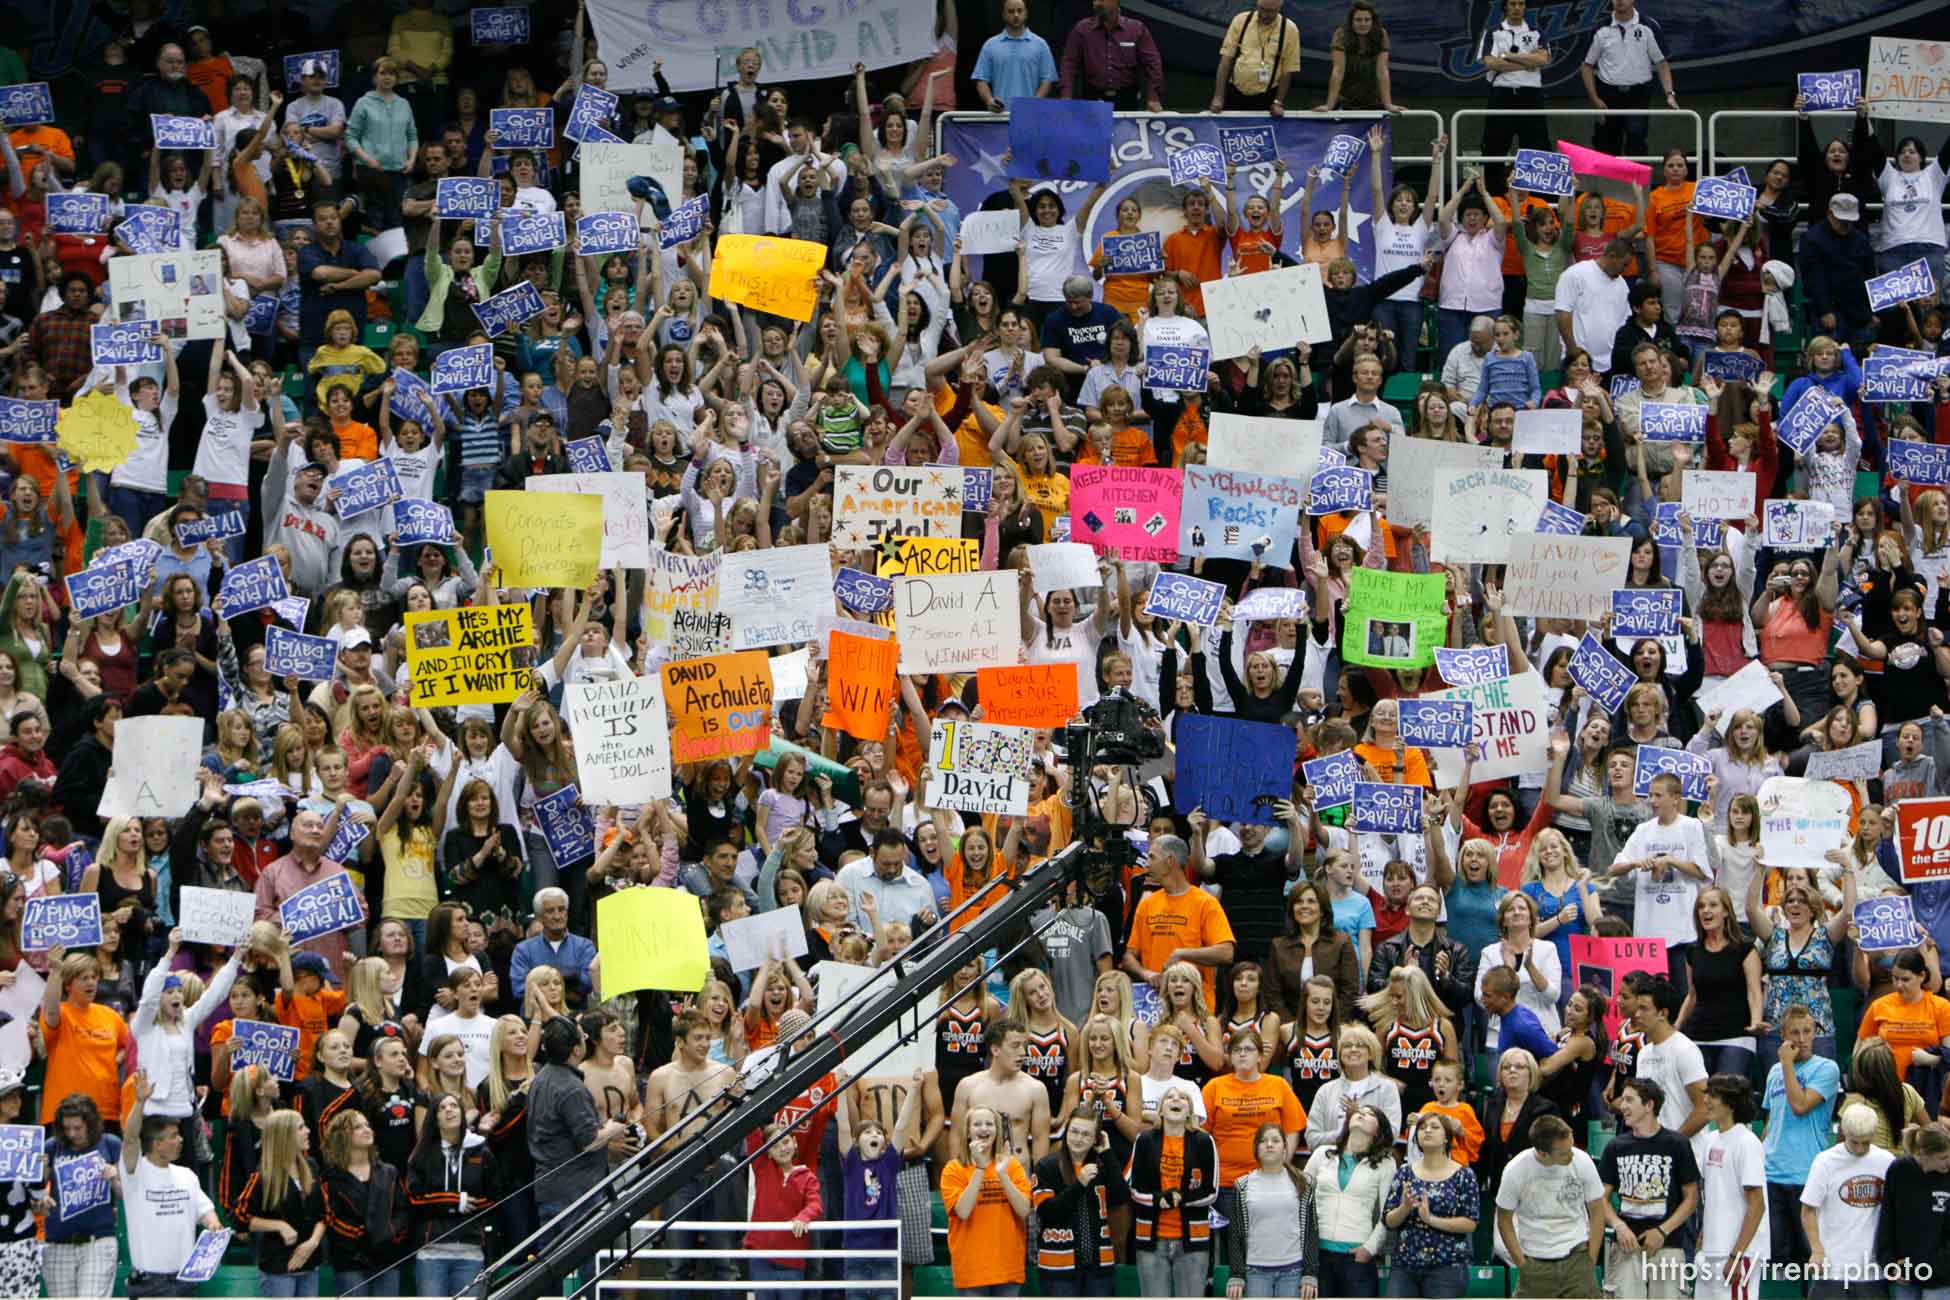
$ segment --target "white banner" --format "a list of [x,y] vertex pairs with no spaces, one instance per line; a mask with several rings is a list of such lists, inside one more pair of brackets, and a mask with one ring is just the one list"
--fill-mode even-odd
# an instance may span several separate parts
[[1213,413],[1210,418],[1206,465],[1215,468],[1226,468],[1282,476],[1310,482],[1319,462],[1323,427],[1322,420],[1298,420]]
[[595,495],[603,500],[603,540],[599,563],[605,571],[616,567],[647,570],[650,566],[650,538],[649,515],[641,473],[611,472],[558,474],[531,476],[525,483],[527,490]]
[[729,554],[721,562],[718,611],[730,618],[728,649],[734,651],[813,641],[817,638],[819,617],[835,613],[831,551],[824,543]]
[[1499,468],[1452,472],[1436,482],[1432,505],[1431,559],[1448,564],[1503,564],[1509,557],[1514,536],[1533,533],[1545,502],[1550,499],[1549,476],[1546,470],[1515,470]]
[[895,578],[895,633],[900,643],[899,673],[937,673],[1016,665],[1021,658],[1022,638],[1019,617],[1019,573],[1013,570]]
[[739,51],[754,46],[763,57],[761,84],[850,75],[856,63],[875,69],[912,62],[933,53],[935,6],[922,0],[900,0],[884,5],[854,7],[798,0],[785,4],[733,4],[715,0],[588,0],[587,13],[609,67],[608,91],[621,93],[654,91],[653,66],[658,60],[673,92],[716,88],[735,78]]
[[1580,454],[1582,445],[1582,410],[1573,408],[1536,409],[1516,412],[1512,449],[1520,453]]
[[1870,117],[1902,121],[1950,122],[1950,43],[1872,36],[1862,96]]
[[234,946],[245,942],[254,919],[255,897],[253,893],[234,890],[183,886],[177,923],[186,941]]
[[1773,776],[1762,784],[1758,797],[1761,814],[1761,855],[1768,866],[1825,868],[1830,865],[1825,856],[1830,849],[1848,847],[1851,800],[1844,788],[1830,781]]
[[592,806],[612,805],[633,807],[648,801],[670,797],[672,790],[672,761],[667,714],[661,673],[609,682],[570,683],[565,687],[564,710],[574,741],[579,789],[584,802]]
[[1470,469],[1495,469],[1507,464],[1507,453],[1499,448],[1431,439],[1396,436],[1389,440],[1387,520],[1403,527],[1431,526],[1436,483],[1446,483],[1448,475]]
[[1610,591],[1625,585],[1632,542],[1630,537],[1603,538],[1526,533],[1512,539],[1504,587],[1504,612],[1511,615],[1599,621],[1610,612]]
[[1040,596],[1056,590],[1095,589],[1103,585],[1094,548],[1082,543],[1053,542],[1027,547],[1035,594]]
[[111,258],[107,264],[114,307],[102,322],[148,321],[172,341],[214,339],[225,333],[225,308],[219,251],[213,249],[199,252],[179,252]]
[[98,810],[99,817],[134,816],[175,818],[183,816],[197,800],[204,722],[199,718],[148,716],[122,719],[115,726],[112,767]]
[[937,719],[931,723],[929,742],[930,774],[923,799],[926,807],[969,812],[1026,816],[1029,792],[1028,778],[1033,748],[1033,731],[1029,728]]

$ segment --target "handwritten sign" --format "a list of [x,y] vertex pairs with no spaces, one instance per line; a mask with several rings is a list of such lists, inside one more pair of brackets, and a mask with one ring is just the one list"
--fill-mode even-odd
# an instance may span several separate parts
[[1437,647],[1434,652],[1436,669],[1443,681],[1452,686],[1470,685],[1507,678],[1509,674],[1508,648],[1500,643],[1460,649]]
[[1621,588],[1613,591],[1611,597],[1612,635],[1627,638],[1672,636],[1678,634],[1683,594],[1678,588]]
[[834,613],[831,552],[823,543],[726,555],[720,570],[718,611],[729,618],[728,644],[732,650],[749,650],[775,645],[801,643],[817,639],[819,618]]
[[1582,533],[1588,517],[1572,508],[1555,501],[1547,501],[1540,512],[1535,530],[1537,533],[1564,536],[1575,536]]
[[900,646],[899,673],[940,673],[1012,665],[1019,661],[1022,648],[1018,609],[1019,576],[1014,570],[899,578],[895,580],[895,627]]
[[1399,734],[1404,744],[1413,746],[1461,748],[1469,744],[1473,736],[1473,705],[1466,699],[1404,698],[1399,703]]
[[112,1197],[109,1166],[98,1153],[90,1152],[75,1159],[57,1159],[54,1172],[60,1219],[75,1219],[92,1209],[110,1204]]
[[929,743],[930,773],[924,797],[926,807],[969,812],[1022,816],[1027,814],[1034,733],[1031,729],[938,718],[931,721]]
[[215,125],[211,119],[151,113],[150,118],[153,143],[157,149],[190,150],[212,150],[216,148]]
[[641,233],[634,212],[599,212],[579,217],[577,223],[577,249],[580,256],[630,255],[637,251]]
[[1352,804],[1355,786],[1361,773],[1361,762],[1353,750],[1346,750],[1339,753],[1304,762],[1302,766],[1304,783],[1312,788],[1314,808],[1321,811]]
[[1576,186],[1574,166],[1569,156],[1556,152],[1519,148],[1509,178],[1510,187],[1532,194],[1560,197],[1574,193]]
[[1937,288],[1928,258],[1919,258],[1888,273],[1875,276],[1865,282],[1872,311],[1880,312],[1905,303],[1935,299]]
[[572,493],[491,490],[485,494],[488,541],[504,583],[512,586],[588,588],[598,572],[604,533],[604,502],[601,496]]
[[1512,615],[1597,621],[1610,611],[1610,591],[1624,585],[1632,543],[1630,538],[1565,537],[1538,533],[1513,537],[1505,577],[1504,609]]
[[781,909],[723,921],[717,929],[734,972],[755,971],[767,962],[785,957],[803,960],[809,953],[808,933],[801,918],[795,918],[790,909]]
[[964,254],[972,256],[1013,253],[1022,237],[1021,219],[1012,208],[993,212],[974,212],[965,214],[959,233]]
[[273,624],[268,630],[265,643],[266,650],[265,669],[273,678],[294,677],[301,681],[328,681],[332,679],[336,660],[337,646],[330,638],[304,635]]
[[1373,472],[1350,466],[1336,466],[1319,470],[1310,481],[1306,512],[1310,516],[1369,510],[1373,504]]
[[1359,833],[1418,834],[1422,832],[1422,787],[1414,785],[1357,781],[1353,793],[1351,828]]
[[1622,705],[1627,693],[1636,680],[1630,669],[1609,652],[1607,648],[1590,633],[1586,631],[1567,666],[1572,680],[1601,704],[1607,712],[1616,712]]
[[688,993],[700,990],[711,969],[701,901],[687,890],[650,887],[619,890],[597,901],[597,932],[604,993],[611,996],[644,989],[660,989]]
[[1515,537],[1533,534],[1544,503],[1550,499],[1550,479],[1546,470],[1498,470],[1463,470],[1436,484],[1432,506],[1432,558],[1448,564],[1495,564],[1505,562]]
[[473,311],[483,331],[493,339],[517,327],[529,319],[542,313],[545,307],[538,290],[532,282],[525,280],[515,286],[474,304]]
[[1516,411],[1512,449],[1520,453],[1565,454],[1576,455],[1581,452],[1583,436],[1583,415],[1581,409],[1567,408]]
[[327,480],[328,492],[332,493],[340,518],[349,520],[376,511],[401,499],[402,489],[395,466],[390,459],[382,457],[333,476]]
[[[651,533],[648,506],[640,473],[614,472],[531,475],[524,484],[526,492],[566,494],[599,500],[597,562],[601,570],[648,568],[650,559]],[[576,506],[578,513],[587,508]]]
[[962,508],[962,476],[958,467],[858,466],[834,466],[832,544],[850,549],[873,548],[888,538],[908,536],[955,537],[960,536]]
[[1834,522],[1833,508],[1828,503],[1793,499],[1770,499],[1763,503],[1763,530],[1764,544],[1770,547],[1796,549],[1822,545]]
[[1348,593],[1343,616],[1342,656],[1346,662],[1362,666],[1390,668],[1428,667],[1434,663],[1433,649],[1445,641],[1447,621],[1443,608],[1446,598],[1444,575],[1399,573],[1361,567],[1348,574]]
[[1857,943],[1865,951],[1890,951],[1916,946],[1922,933],[1916,922],[1911,899],[1902,895],[1892,895],[1858,901],[1853,913],[1858,933]]
[[282,925],[290,934],[294,945],[365,924],[366,917],[364,900],[351,878],[342,871],[335,871],[287,898],[279,905]]
[[1950,122],[1950,47],[1940,40],[1918,40],[1872,36],[1862,98],[1868,100],[1870,118],[1904,121]]
[[1225,160],[1219,148],[1208,144],[1194,144],[1187,147],[1174,150],[1167,154],[1170,184],[1174,186],[1196,186],[1202,179],[1223,183],[1225,179]]
[[571,683],[564,689],[565,712],[575,744],[578,784],[586,801],[600,805],[636,806],[653,799],[669,798],[672,787],[672,770],[665,700],[661,681],[655,677],[632,677],[610,682]]
[[44,1156],[46,1132],[41,1125],[0,1124],[0,1182],[19,1181],[37,1183],[44,1179]]
[[1300,508],[1307,492],[1304,483],[1294,479],[1189,464],[1184,468],[1178,546],[1182,555],[1250,560],[1290,570]]
[[1303,264],[1202,282],[1200,288],[1208,311],[1207,320],[1213,357],[1220,359],[1244,356],[1256,345],[1270,351],[1292,347],[1299,339],[1314,344],[1330,342],[1334,331],[1327,311],[1321,269],[1313,263]]
[[183,886],[177,922],[188,942],[235,946],[245,942],[254,919],[255,900],[253,894],[247,891]]
[[1147,596],[1144,611],[1156,618],[1206,627],[1216,626],[1225,596],[1225,585],[1168,571],[1160,573],[1154,581]]
[[290,1082],[295,1076],[300,1034],[299,1027],[252,1020],[239,1020],[234,1022],[231,1053],[231,1068],[233,1072],[252,1065],[261,1066],[274,1078]]
[[22,951],[42,952],[57,946],[70,949],[94,948],[102,942],[100,898],[98,894],[67,894],[28,898],[22,917]]
[[1291,727],[1215,716],[1181,714],[1176,721],[1176,801],[1181,807],[1202,809],[1208,817],[1227,822],[1275,823],[1274,803],[1291,798],[1298,737]]
[[1226,165],[1238,167],[1275,162],[1279,158],[1273,125],[1264,124],[1256,126],[1222,126],[1218,128],[1219,145]]
[[711,296],[798,321],[810,321],[818,300],[818,278],[827,254],[825,245],[808,241],[739,234],[721,234],[711,265],[710,288]]
[[1682,476],[1680,509],[1698,519],[1744,519],[1753,512],[1756,481],[1753,475],[1739,471],[1685,470]]
[[1704,755],[1694,754],[1688,751],[1657,746],[1640,745],[1635,748],[1634,794],[1642,798],[1649,794],[1651,782],[1661,775],[1672,775],[1680,781],[1684,798],[1694,801],[1704,800],[1707,796],[1707,780],[1711,773],[1711,762]]
[[405,615],[405,636],[413,706],[429,708],[463,704],[509,703],[531,682],[535,657],[530,606],[523,603],[410,612]]
[[1736,382],[1753,383],[1763,371],[1762,361],[1758,356],[1746,351],[1726,351],[1713,349],[1705,352],[1703,359],[1703,374],[1708,378],[1724,383]]
[[177,1282],[195,1286],[211,1280],[221,1265],[233,1233],[230,1228],[202,1229],[188,1259],[177,1275]]
[[[1206,466],[1272,474],[1304,481],[1310,480],[1321,461],[1322,422],[1236,415],[1228,412],[1213,412],[1208,415],[1209,426]],[[1392,459],[1389,470],[1392,484],[1396,471]]]
[[661,668],[667,712],[673,726],[671,741],[675,763],[691,763],[758,752],[768,747],[773,694],[772,679],[767,655],[761,649],[667,663]]
[[493,217],[499,207],[499,185],[489,177],[449,176],[437,179],[435,197],[435,214],[442,219],[468,219],[483,220]]
[[1832,111],[1853,112],[1861,96],[1862,73],[1857,68],[1831,72],[1797,73],[1796,82],[1798,94],[1803,97],[1802,108],[1809,112]]
[[1619,1008],[1618,995],[1623,992],[1623,977],[1634,972],[1665,976],[1669,970],[1665,939],[1652,937],[1612,939],[1588,935],[1573,935],[1569,937],[1572,966],[1571,976],[1579,986],[1594,985],[1611,997],[1605,1021],[1607,1033],[1615,1039],[1624,1018]]
[[[1533,670],[1501,679],[1434,692],[1424,698],[1468,700],[1473,706],[1474,738],[1482,753],[1472,768],[1472,778],[1486,781],[1542,772],[1547,766],[1549,714],[1541,675]],[[1456,749],[1440,748],[1429,751],[1443,786],[1459,781],[1463,752]]]
[[50,85],[46,82],[35,82],[0,87],[0,126],[12,128],[55,122]]
[[1837,750],[1814,751],[1808,755],[1803,775],[1808,779],[1847,780],[1878,780],[1883,770],[1880,740],[1872,740]]
[[1701,177],[1696,184],[1690,208],[1691,212],[1714,219],[1742,221],[1752,216],[1757,198],[1756,189],[1727,177]]
[[1848,791],[1833,781],[1777,776],[1764,781],[1757,796],[1761,815],[1761,857],[1769,866],[1827,868],[1827,852],[1849,846],[1852,803]]
[[1183,488],[1180,470],[1076,464],[1071,469],[1070,521],[1072,538],[1132,561],[1171,564],[1178,559],[1177,545]]
[[722,552],[712,552],[702,556],[679,555],[659,548],[653,550],[644,609],[645,630],[652,637],[668,641],[673,659],[703,658],[724,649],[731,619],[717,611]]
[[1064,726],[1077,715],[1079,702],[1078,677],[1071,663],[979,668],[977,675],[977,687],[985,721],[996,724],[1048,728]]

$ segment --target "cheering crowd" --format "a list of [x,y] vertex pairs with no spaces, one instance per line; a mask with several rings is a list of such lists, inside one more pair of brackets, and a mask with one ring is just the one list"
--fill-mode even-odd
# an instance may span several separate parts
[[[939,993],[932,1069],[827,1077],[752,1134],[775,1142],[733,1179],[693,1181],[664,1210],[748,1222],[749,1233],[682,1232],[629,1267],[665,1279],[768,1283],[755,1294],[846,1276],[891,1295],[1943,1296],[1950,1285],[1950,1007],[1936,937],[1950,932],[1950,355],[1942,198],[1950,140],[1889,139],[1860,111],[1822,140],[1805,111],[1796,155],[1753,170],[1746,215],[1700,218],[1700,160],[1673,150],[1638,184],[1603,179],[1584,165],[1563,195],[1514,160],[1468,169],[1452,193],[1389,179],[1389,36],[1370,0],[1352,0],[1317,107],[1366,147],[1368,176],[1315,157],[1232,169],[1180,192],[1162,230],[1134,194],[1097,216],[1106,238],[1159,229],[1158,266],[1091,239],[1102,186],[996,181],[982,208],[1017,215],[1012,252],[966,252],[947,177],[970,161],[934,151],[933,117],[1067,97],[1165,110],[1158,42],[1108,0],[1065,31],[1030,31],[1024,0],[966,57],[952,0],[918,63],[828,81],[774,81],[758,48],[709,94],[616,96],[583,13],[542,3],[529,34],[476,42],[464,6],[390,6],[309,29],[137,0],[95,14],[86,62],[38,102],[37,78],[0,47],[0,1122],[44,1125],[40,1161],[0,1176],[0,1295],[190,1295],[225,1254],[259,1295],[451,1295],[648,1143],[679,1141],[722,1112],[760,1055],[808,1039],[820,965],[883,966],[994,902],[1000,884],[1064,851],[1082,806],[1112,829],[1085,844],[1132,850],[956,972]],[[820,636],[756,753],[677,765],[672,795],[587,808],[589,831],[565,843],[550,805],[580,774],[563,692],[724,650],[727,619],[677,643],[666,559],[699,562],[765,548],[823,547],[847,571],[830,617],[856,635],[898,632],[900,539],[836,537],[835,481],[846,466],[959,467],[968,553],[1007,578],[1009,653],[981,666],[1053,668],[1014,814],[930,805],[931,732],[991,718],[985,673],[888,674],[876,728],[841,703]],[[1251,472],[1305,447],[1287,544],[1239,545],[1232,526],[1141,558],[1099,546],[1088,581],[1048,580],[1072,524],[1072,467]],[[640,473],[653,558],[582,588],[522,588],[484,548],[492,493],[574,470]],[[1629,542],[1619,620],[1540,614],[1502,543],[1431,516],[1432,465],[1542,472],[1540,531]],[[535,641],[517,698],[416,707],[407,617],[527,604]],[[710,934],[698,987],[605,992],[602,899],[658,886],[694,896]],[[1618,0],[1579,65],[1604,177],[1647,140],[1636,108],[1678,105],[1656,29]],[[1330,334],[1211,360],[1203,285],[1301,263],[1318,267]],[[201,719],[198,793],[180,817],[109,816],[118,724],[152,715]],[[1478,51],[1492,106],[1482,154],[1549,148],[1547,41],[1510,0]],[[1173,109],[1293,113],[1300,37],[1272,0],[1227,26],[1210,99]],[[630,178],[625,251],[588,251],[576,135],[681,147],[681,182]],[[729,233],[825,246],[811,320],[715,291],[713,247]],[[215,251],[207,329],[116,299],[122,260]],[[1131,722],[1162,758],[1082,766],[1062,724]],[[317,936],[282,904],[343,875],[367,921]],[[1415,702],[1477,691],[1474,740],[1415,744]],[[33,902],[99,898],[99,942],[43,946]],[[1773,814],[1845,822],[1809,859],[1771,861]],[[739,964],[736,922],[787,910],[800,944]],[[1273,785],[1244,789],[1249,762],[1212,770],[1212,737],[1281,756]],[[252,896],[249,936],[216,944],[203,891]],[[1715,520],[1689,510],[1699,469],[1753,476]],[[446,220],[442,179],[480,178],[496,215]],[[560,213],[558,245],[509,251],[511,222]],[[151,114],[210,126],[209,144],[152,147]],[[1192,350],[1194,382],[1147,382],[1152,349]],[[276,643],[297,631],[330,643],[302,680]],[[510,148],[490,115],[547,125],[547,143]],[[1490,731],[1504,691],[1540,702],[1506,734]],[[1540,450],[1535,416],[1570,413],[1577,433]],[[355,498],[383,462],[398,483],[383,505]],[[806,1259],[808,1247],[899,1251],[892,1258]],[[133,434],[105,460],[101,404]],[[468,384],[434,392],[437,363],[466,361]]]

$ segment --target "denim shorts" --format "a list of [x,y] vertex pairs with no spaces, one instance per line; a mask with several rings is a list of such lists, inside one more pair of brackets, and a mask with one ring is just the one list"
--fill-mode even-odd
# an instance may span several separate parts
[[458,500],[463,504],[478,505],[484,502],[485,494],[493,488],[497,472],[497,466],[465,466],[461,472],[461,481]]

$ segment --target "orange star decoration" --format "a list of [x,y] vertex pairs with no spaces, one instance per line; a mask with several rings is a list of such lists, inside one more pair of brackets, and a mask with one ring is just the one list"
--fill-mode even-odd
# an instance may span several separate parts
[[58,445],[87,472],[110,471],[122,465],[133,455],[137,445],[137,424],[132,409],[105,392],[90,391],[60,413],[56,427]]

